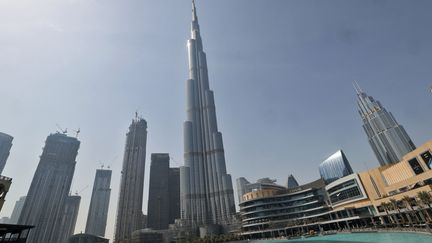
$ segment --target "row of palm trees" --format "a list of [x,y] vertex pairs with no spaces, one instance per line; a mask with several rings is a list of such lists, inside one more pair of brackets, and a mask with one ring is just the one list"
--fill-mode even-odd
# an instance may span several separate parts
[[[432,205],[432,198],[431,194],[425,191],[420,191],[415,198],[407,196],[405,196],[399,201],[393,198],[388,201],[390,202],[382,202],[380,206],[383,208],[387,216],[393,224],[400,226],[406,222],[400,222],[398,215],[401,216],[402,220],[404,221],[403,215],[401,209],[405,208],[404,213],[408,220],[409,225],[411,226],[415,223],[426,223],[427,227],[432,221],[432,217],[428,209],[432,210],[431,203]],[[397,211],[397,215],[388,213],[390,211]],[[415,205],[419,208],[414,209]]]
[[180,243],[212,243],[227,242],[238,241],[243,239],[241,236],[233,234],[225,234],[223,235],[216,235],[206,236],[203,238],[195,237],[191,237],[184,239],[179,240]]

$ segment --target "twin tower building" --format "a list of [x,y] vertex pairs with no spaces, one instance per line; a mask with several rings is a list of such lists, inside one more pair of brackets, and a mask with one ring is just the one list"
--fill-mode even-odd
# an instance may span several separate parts
[[[209,87],[206,57],[203,47],[195,4],[193,0],[192,13],[191,38],[187,41],[189,65],[189,78],[186,83],[187,96],[187,119],[184,123],[184,166],[177,168],[169,168],[169,154],[152,154],[148,220],[149,226],[158,229],[177,218],[181,219],[182,224],[194,229],[228,225],[236,212],[231,175],[227,174],[222,136],[218,129],[213,91]],[[52,242],[65,243],[68,235],[73,233],[80,197],[69,195],[80,143],[77,138],[57,133],[48,137],[18,221],[19,224],[37,226],[30,233],[28,243],[41,243]],[[129,128],[126,140],[122,170],[115,229],[115,243],[126,242],[131,239],[132,232],[144,228],[146,219],[142,212],[147,135],[147,124],[145,120],[136,116]],[[381,165],[398,162],[401,156],[416,148],[403,128],[383,106],[356,86],[359,110],[369,142]],[[92,197],[89,213],[94,212],[103,218],[95,218],[88,231],[104,234],[109,203],[111,172],[101,170],[96,177],[95,184],[104,191]],[[0,170],[4,166],[3,162],[9,153],[0,155]]]

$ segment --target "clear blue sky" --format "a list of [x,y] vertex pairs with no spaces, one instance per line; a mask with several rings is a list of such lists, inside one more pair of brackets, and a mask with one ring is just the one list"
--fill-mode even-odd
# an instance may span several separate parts
[[[292,172],[302,184],[318,178],[318,164],[338,149],[344,150],[354,169],[358,171],[378,164],[367,142],[356,108],[356,97],[351,81],[357,80],[365,91],[381,101],[404,127],[418,146],[431,138],[431,115],[432,94],[427,91],[432,82],[432,62],[431,1],[314,0],[263,0],[211,1],[197,0],[197,7],[209,68],[210,84],[215,93],[219,127],[224,137],[228,171],[236,178],[242,175],[253,181],[261,177],[272,177],[282,182]],[[72,189],[80,191],[89,185],[81,194],[82,199],[76,232],[84,229],[95,170],[103,163],[113,169],[112,191],[107,236],[112,238],[116,209],[125,134],[136,109],[148,122],[147,171],[145,184],[147,188],[150,152],[169,152],[174,159],[173,166],[182,165],[182,124],[185,118],[185,81],[187,77],[186,41],[189,36],[191,14],[190,0],[66,0],[62,1],[48,0],[31,1],[17,0],[2,0],[0,7],[0,130],[15,137],[11,154],[3,174],[14,179],[1,216],[9,216],[16,200],[27,192],[47,135],[57,130],[56,124],[72,129],[81,128],[81,144]],[[143,211],[147,208],[147,189]]]

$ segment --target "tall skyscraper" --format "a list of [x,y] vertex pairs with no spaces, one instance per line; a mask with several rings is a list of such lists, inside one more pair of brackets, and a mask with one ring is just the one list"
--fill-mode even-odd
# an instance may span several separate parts
[[63,232],[59,232],[58,230],[54,230],[60,222],[63,216],[65,208],[65,204],[69,193],[76,162],[75,160],[79,150],[80,143],[76,138],[67,136],[64,134],[56,133],[48,136],[40,160],[29,189],[18,223],[22,225],[32,225],[36,227],[29,233],[28,243],[34,243],[57,242]]
[[7,134],[0,132],[0,173],[1,175],[6,164],[6,162],[9,156],[11,147],[12,147],[12,143],[13,137]]
[[129,128],[129,131],[126,136],[126,142],[121,177],[120,191],[119,195],[115,231],[115,242],[117,243],[129,240],[130,239],[132,232],[142,228],[143,216],[142,210],[144,181],[145,163],[147,132],[147,122],[136,114],[136,116]]
[[340,178],[344,177],[353,173],[353,171],[345,155],[342,150],[338,150],[337,152],[332,155],[322,162],[319,166],[319,172],[321,177],[326,183],[327,184],[332,182]]
[[372,96],[368,96],[355,82],[355,86],[358,98],[358,110],[363,122],[363,127],[369,142],[381,166],[388,164],[396,163],[401,160],[404,155],[416,148],[414,144],[401,124],[399,125],[393,115],[384,108],[379,101],[375,100]]
[[287,179],[286,183],[286,187],[289,189],[291,188],[298,187],[299,185],[295,178],[292,174],[290,174]]
[[69,195],[66,199],[63,209],[63,213],[60,218],[59,222],[53,230],[58,232],[58,238],[51,242],[63,243],[67,243],[70,236],[72,236],[74,232],[78,214],[81,197],[77,195]]
[[16,202],[14,208],[11,215],[10,222],[12,224],[17,224],[18,220],[22,210],[26,197],[27,196],[23,196],[17,201]]
[[169,224],[173,224],[175,220],[180,217],[180,187],[179,168],[169,168],[169,161],[170,159],[169,154],[163,153],[155,153],[151,155],[150,178],[148,208],[147,227],[155,230],[168,229]]
[[85,233],[88,234],[105,237],[105,232],[107,220],[111,190],[110,186],[112,171],[103,169],[97,169],[96,173],[92,193],[92,194],[87,220]]
[[231,176],[227,174],[224,153],[222,138],[222,134],[218,131],[213,91],[209,87],[206,58],[202,43],[196,10],[195,3],[193,0],[192,13],[191,38],[187,41],[189,62],[189,78],[187,82],[187,119],[184,124],[184,157],[185,165],[180,169],[181,185],[181,215],[184,221],[195,227],[216,224],[224,224],[230,220],[235,211],[235,206]]

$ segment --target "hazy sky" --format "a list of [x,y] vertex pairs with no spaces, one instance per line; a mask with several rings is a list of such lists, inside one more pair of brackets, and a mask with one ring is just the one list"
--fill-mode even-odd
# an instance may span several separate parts
[[[204,44],[208,57],[210,84],[215,93],[219,130],[223,133],[227,167],[234,180],[242,175],[252,181],[262,177],[276,178],[281,183],[292,172],[301,184],[318,178],[318,164],[338,149],[344,150],[355,171],[378,165],[361,127],[361,121],[356,109],[356,98],[352,83],[355,78],[366,92],[382,102],[405,127],[417,146],[432,138],[431,114],[432,94],[427,91],[432,82],[432,14],[432,1],[377,1],[239,0],[196,1]],[[147,160],[143,211],[147,212],[149,158],[152,152],[169,152],[173,158],[172,166],[181,166],[183,158],[182,124],[185,119],[185,81],[188,75],[186,41],[189,37],[191,9],[189,0],[0,0],[0,131],[14,136],[14,144],[3,175],[14,178],[0,216],[9,216],[17,199],[27,193],[47,136],[57,130],[56,123],[70,130],[81,128],[81,144],[71,191],[81,191],[82,198],[76,232],[84,231],[95,170],[103,163],[113,169],[112,188],[107,233],[109,239],[113,235],[125,135],[136,110],[148,121]]]

